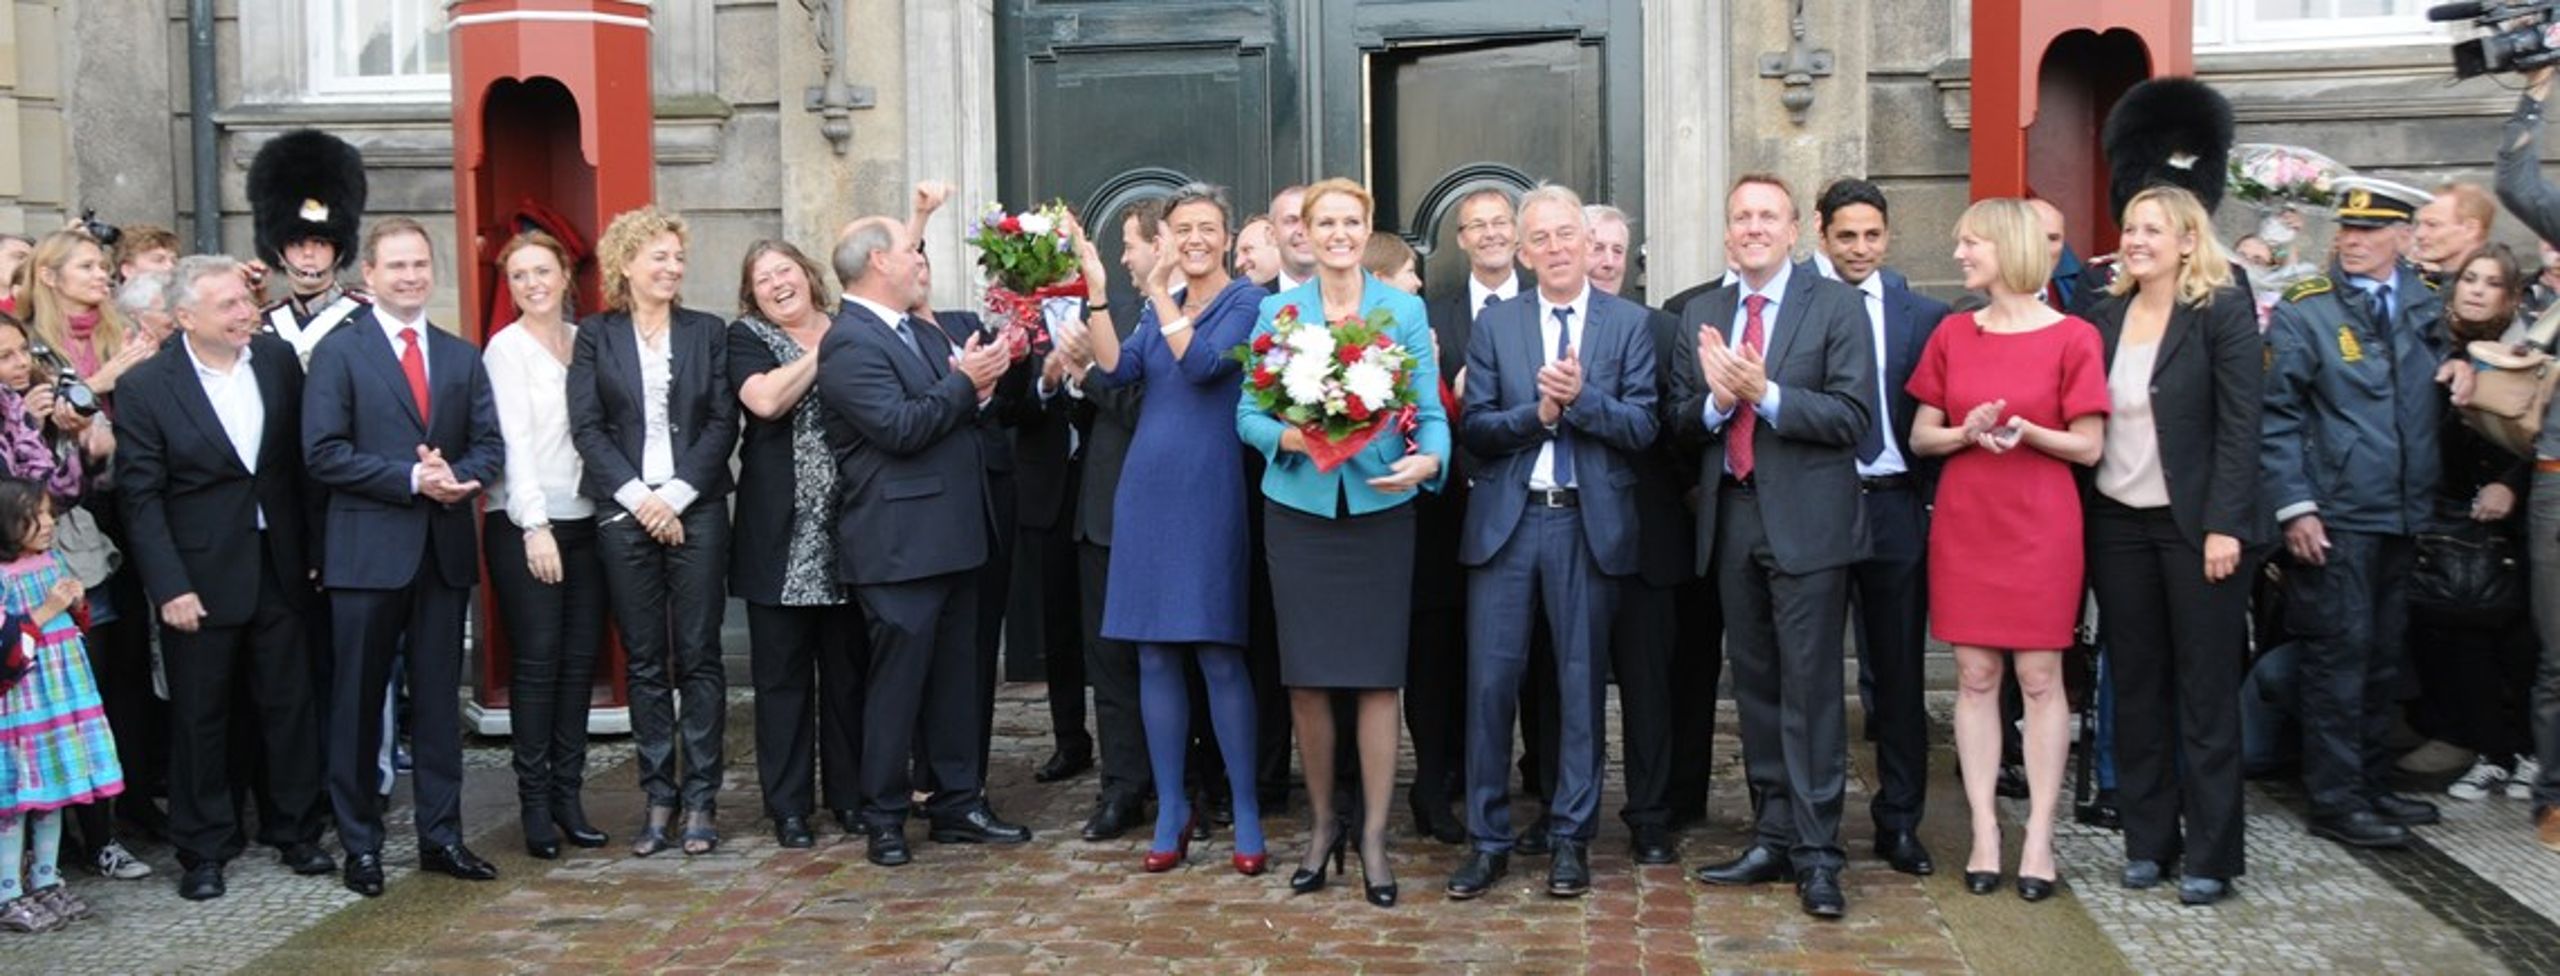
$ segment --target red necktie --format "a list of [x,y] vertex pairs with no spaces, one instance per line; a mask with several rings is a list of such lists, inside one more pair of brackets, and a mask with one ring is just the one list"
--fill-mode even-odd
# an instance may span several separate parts
[[418,331],[413,327],[405,327],[398,333],[405,344],[401,354],[401,365],[423,423],[431,421],[430,399],[424,360],[420,345]]
[[[1739,402],[1727,441],[1727,463],[1733,477],[1738,481],[1749,480],[1755,466],[1756,409],[1754,404]],[[1745,297],[1746,321],[1742,337],[1742,345],[1756,352],[1763,351],[1764,341],[1763,311],[1769,299],[1757,294]]]

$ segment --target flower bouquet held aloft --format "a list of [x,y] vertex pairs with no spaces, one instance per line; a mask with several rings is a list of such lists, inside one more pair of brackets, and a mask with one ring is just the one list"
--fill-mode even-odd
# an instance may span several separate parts
[[1072,321],[1088,291],[1079,273],[1078,260],[1065,229],[1065,205],[1055,202],[1019,214],[1005,212],[1000,205],[990,205],[967,242],[979,250],[978,262],[990,280],[984,301],[1014,359],[1021,359],[1050,335],[1049,323],[1062,316]]
[[1364,319],[1347,317],[1330,325],[1302,320],[1297,306],[1291,303],[1278,311],[1271,330],[1228,354],[1245,366],[1242,395],[1257,407],[1300,431],[1319,470],[1330,472],[1365,448],[1390,425],[1407,436],[1406,453],[1416,450],[1410,435],[1417,428],[1418,402],[1411,379],[1418,358],[1389,335],[1394,316],[1381,308]]
[[2301,147],[2276,144],[2252,143],[2235,146],[2229,162],[2229,188],[2234,197],[2269,211],[2288,204],[2318,208],[2328,206],[2332,201],[2334,180],[2352,173],[2351,169],[2320,153]]

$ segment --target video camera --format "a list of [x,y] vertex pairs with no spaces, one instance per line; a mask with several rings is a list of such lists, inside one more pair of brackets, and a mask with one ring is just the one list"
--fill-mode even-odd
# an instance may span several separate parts
[[2439,4],[2427,10],[2427,19],[2433,22],[2468,22],[2489,32],[2484,35],[2455,44],[2453,51],[2457,79],[2493,73],[2528,70],[2560,63],[2560,0],[2472,0]]

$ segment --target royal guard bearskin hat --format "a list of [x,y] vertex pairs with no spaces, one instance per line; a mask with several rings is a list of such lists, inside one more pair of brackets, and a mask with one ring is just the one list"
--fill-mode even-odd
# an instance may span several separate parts
[[368,188],[361,153],[343,140],[312,128],[287,132],[267,142],[255,156],[247,173],[246,190],[252,213],[256,251],[270,265],[281,265],[284,246],[315,237],[335,246],[337,267],[346,268],[356,257],[358,234]]
[[2157,183],[2178,186],[2194,193],[2209,212],[2217,208],[2226,188],[2230,155],[2234,141],[2234,115],[2229,101],[2215,89],[2191,77],[2166,77],[2147,80],[2129,88],[2111,109],[2102,128],[2102,145],[2110,172],[2110,213],[2120,215],[2132,196]]

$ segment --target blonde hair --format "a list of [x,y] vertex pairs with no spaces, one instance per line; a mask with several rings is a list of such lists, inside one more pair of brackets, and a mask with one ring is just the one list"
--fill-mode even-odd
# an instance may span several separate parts
[[621,213],[612,220],[598,240],[596,254],[602,277],[603,302],[608,310],[628,312],[632,307],[630,283],[623,268],[650,242],[662,234],[674,234],[681,244],[688,240],[687,225],[681,217],[660,210],[653,205],[645,205],[639,208]]
[[[2216,291],[2231,284],[2230,258],[2213,233],[2210,217],[2195,194],[2183,188],[2161,185],[2143,189],[2126,202],[2119,225],[2130,226],[2135,208],[2148,203],[2160,208],[2172,235],[2194,238],[2195,253],[2179,257],[2174,296],[2178,303],[2200,307],[2208,305]],[[2108,295],[2121,296],[2137,291],[2139,284],[2132,275],[2119,273],[2107,286]]]
[[1306,189],[1300,209],[1301,219],[1311,224],[1316,204],[1326,196],[1338,194],[1348,196],[1358,201],[1361,206],[1364,224],[1374,219],[1374,196],[1361,184],[1346,178],[1335,177],[1322,180]]
[[[23,266],[26,283],[27,321],[33,341],[40,342],[68,362],[69,348],[66,344],[70,309],[57,286],[45,283],[44,274],[50,271],[57,279],[82,246],[97,249],[101,262],[111,260],[108,250],[87,234],[73,229],[54,232],[39,240]],[[96,309],[100,319],[90,338],[97,361],[102,363],[116,356],[133,327],[123,310],[113,301],[112,293]]]
[[2032,295],[2046,284],[2050,273],[2049,260],[2040,222],[2032,205],[2022,198],[2003,197],[1979,200],[1965,210],[1956,225],[1957,238],[1975,237],[1991,244],[1993,255],[1999,266],[1997,284],[2014,293]]

